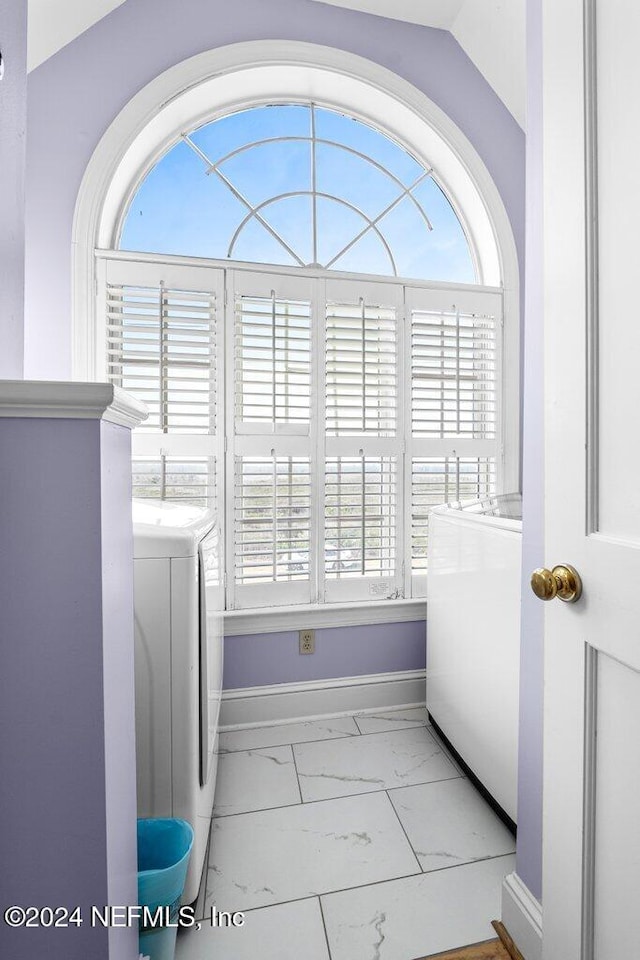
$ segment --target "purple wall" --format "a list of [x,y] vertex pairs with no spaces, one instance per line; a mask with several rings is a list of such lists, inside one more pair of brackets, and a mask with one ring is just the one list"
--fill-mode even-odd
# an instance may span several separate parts
[[543,758],[543,609],[530,590],[529,573],[544,562],[544,504],[543,341],[542,210],[542,23],[541,0],[528,0],[527,17],[528,52],[527,147],[527,204],[525,336],[523,502],[523,559],[519,757],[517,873],[538,900],[542,895],[542,810]]
[[457,123],[481,155],[500,191],[512,223],[521,262],[524,248],[524,133],[450,33],[302,0],[236,0],[228,5],[205,0],[129,0],[34,71],[29,78],[27,186],[27,287],[26,374],[38,378],[69,378],[71,371],[70,297],[70,247],[72,220],[80,183],[87,164],[102,134],[125,104],[150,81],[175,63],[217,46],[255,39],[293,39],[337,47],[380,63],[421,89]]
[[424,669],[426,660],[426,626],[424,621],[324,629],[316,629],[316,653],[312,656],[300,655],[298,651],[298,632],[293,632],[227,637],[225,643],[224,687],[228,689],[271,684]]
[[[0,419],[0,636],[3,644],[0,677],[0,829],[1,899],[3,905],[79,905],[87,918],[92,904],[136,903],[135,820],[135,764],[132,744],[133,732],[131,567],[129,430],[113,427],[119,437],[106,436],[101,444],[101,424],[98,420]],[[48,955],[73,960],[133,957],[136,942],[130,931],[118,931],[118,944],[108,953],[109,932],[84,923],[81,928],[13,930],[0,922],[0,956],[20,960]],[[102,500],[103,480],[111,485],[106,499]]]
[[4,65],[4,76],[0,84],[0,366],[0,378],[20,378],[23,374],[24,346],[24,248],[25,238],[24,203],[26,112],[26,100],[27,0],[13,0],[0,3],[0,40]]

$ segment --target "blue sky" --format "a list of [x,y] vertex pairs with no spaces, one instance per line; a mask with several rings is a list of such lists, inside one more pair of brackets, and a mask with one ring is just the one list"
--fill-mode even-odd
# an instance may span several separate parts
[[[226,259],[231,239],[249,211],[215,172],[207,174],[207,165],[187,143],[181,140],[170,148],[147,175],[133,197],[124,222],[120,245],[121,249]],[[317,199],[318,261],[325,266],[367,223],[349,204],[373,219],[424,173],[424,168],[400,146],[368,125],[333,111],[315,107],[316,138],[344,144],[381,164],[400,181],[400,185],[365,159],[321,141],[316,148],[316,190],[331,197]],[[260,144],[226,160],[219,169],[254,207],[283,193],[299,194],[265,205],[259,212],[305,264],[313,262],[311,178],[311,143],[309,139]],[[466,238],[452,207],[432,177],[424,178],[412,193],[434,228],[429,231],[415,202],[406,197],[377,224],[392,251],[400,277],[473,282],[474,275]],[[214,163],[239,147],[273,137],[310,138],[312,109],[304,104],[252,108],[206,124],[189,134],[194,144]],[[232,253],[233,259],[292,265],[298,261],[253,217],[240,232]],[[372,229],[333,265],[335,269],[388,275],[393,272],[387,252]]]

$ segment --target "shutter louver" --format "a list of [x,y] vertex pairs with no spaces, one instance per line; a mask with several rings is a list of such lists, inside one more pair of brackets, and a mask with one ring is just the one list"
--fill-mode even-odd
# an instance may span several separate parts
[[308,580],[310,573],[311,480],[309,459],[300,457],[273,457],[237,457],[235,468],[235,540],[234,549],[236,583],[241,584]]
[[133,459],[132,493],[135,498],[158,498],[166,500],[187,500],[198,505],[216,502],[216,459],[203,457],[187,459],[162,456],[158,458],[137,457]]
[[326,463],[325,522],[325,569],[327,579],[357,577],[394,577],[396,565],[396,464],[394,457],[373,457],[359,456],[329,458]]
[[270,297],[240,295],[236,298],[235,321],[235,411],[236,429],[240,432],[277,432],[308,433],[310,417],[311,362],[311,302],[278,298],[273,290]]
[[474,500],[487,498],[495,494],[496,469],[495,458],[467,457],[446,457],[442,458],[414,458],[412,462],[411,495],[412,533],[411,544],[412,572],[417,575],[426,573],[427,564],[429,512],[433,506],[470,499]]
[[413,437],[446,438],[495,439],[497,427],[496,383],[497,367],[497,324],[493,317],[454,312],[413,310],[411,320],[411,355],[412,367],[411,416]]
[[209,292],[171,289],[161,284],[154,288],[115,284],[107,284],[107,358],[109,379],[144,401],[149,409],[149,419],[139,428],[143,431],[213,434],[215,430],[216,379],[216,296]]
[[397,346],[396,313],[394,308],[373,306],[361,298],[358,304],[328,302],[326,312],[326,432],[328,436],[344,436],[352,434],[386,437],[395,435],[397,411]]

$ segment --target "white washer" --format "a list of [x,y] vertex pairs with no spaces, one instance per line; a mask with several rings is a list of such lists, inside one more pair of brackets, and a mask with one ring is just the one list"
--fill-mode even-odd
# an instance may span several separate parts
[[137,783],[138,817],[177,817],[187,820],[194,827],[194,844],[182,902],[188,903],[196,899],[202,875],[213,807],[217,762],[217,736],[222,684],[223,648],[223,592],[221,570],[221,534],[215,513],[201,507],[150,500],[133,500]]

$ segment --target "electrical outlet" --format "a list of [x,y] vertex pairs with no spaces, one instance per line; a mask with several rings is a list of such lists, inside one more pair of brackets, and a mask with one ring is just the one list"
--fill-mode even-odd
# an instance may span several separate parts
[[299,654],[315,654],[315,630],[301,630],[299,633]]

